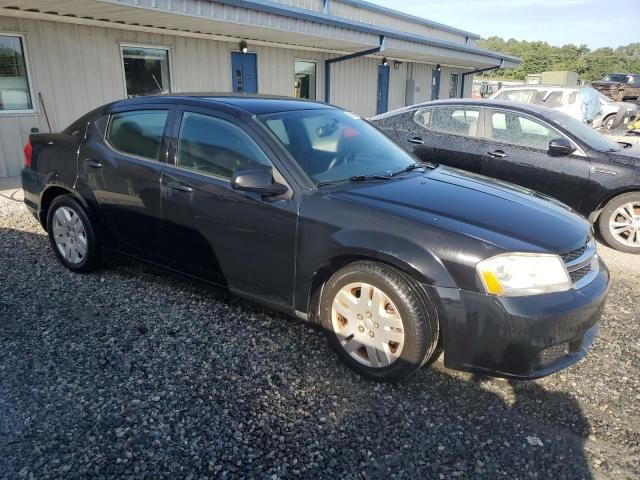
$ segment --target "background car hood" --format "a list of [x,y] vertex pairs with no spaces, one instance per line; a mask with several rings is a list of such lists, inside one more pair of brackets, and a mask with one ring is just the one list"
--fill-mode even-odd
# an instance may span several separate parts
[[590,224],[582,217],[574,213],[565,205],[524,188],[447,167],[441,166],[424,174],[410,174],[404,178],[374,183],[353,184],[348,188],[332,192],[333,196],[363,204],[479,239],[509,251],[544,251],[563,254],[584,245],[590,235]]
[[640,146],[633,146],[632,147],[614,152],[607,153],[611,161],[621,164],[626,165],[636,166],[640,167]]

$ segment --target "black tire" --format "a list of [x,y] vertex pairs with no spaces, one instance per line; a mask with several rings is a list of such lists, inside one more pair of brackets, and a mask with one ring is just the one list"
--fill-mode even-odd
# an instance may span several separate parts
[[609,223],[616,214],[617,209],[627,203],[634,203],[639,205],[635,210],[635,215],[640,217],[640,192],[632,192],[620,195],[611,200],[605,207],[601,213],[598,220],[598,225],[600,234],[605,241],[611,248],[627,253],[640,254],[640,246],[636,247],[627,245],[619,241],[611,232],[609,228]]
[[[411,375],[428,362],[436,352],[439,335],[439,328],[435,309],[424,291],[411,277],[389,266],[369,261],[359,261],[348,265],[335,273],[324,285],[319,306],[320,321],[327,335],[329,344],[343,362],[362,376],[372,380],[395,382]],[[386,366],[376,368],[362,364],[353,358],[342,345],[332,325],[332,308],[334,299],[343,287],[356,282],[364,282],[381,290],[396,307],[400,316],[404,333],[404,344],[396,360]]]
[[[55,198],[51,203],[47,212],[47,230],[52,249],[62,264],[69,269],[75,272],[82,273],[86,273],[94,270],[99,267],[101,259],[101,247],[94,226],[86,212],[79,202],[70,195],[62,195]],[[78,216],[84,228],[86,239],[86,253],[79,261],[73,262],[65,258],[59,248],[56,242],[54,232],[54,218],[58,210],[63,207],[69,209]]]
[[[602,127],[607,130],[611,130],[614,129],[616,117],[616,114],[611,114],[607,116],[602,120]],[[612,123],[609,125],[607,124]]]

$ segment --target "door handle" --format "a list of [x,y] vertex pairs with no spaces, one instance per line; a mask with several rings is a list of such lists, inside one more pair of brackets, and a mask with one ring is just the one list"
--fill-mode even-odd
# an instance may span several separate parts
[[492,152],[488,152],[487,154],[493,158],[504,158],[508,156],[504,151],[500,150],[496,150]]
[[102,168],[103,166],[103,164],[96,160],[90,159],[86,159],[86,162],[89,167],[96,168]]
[[413,137],[409,139],[408,138],[408,142],[413,144],[420,145],[424,144],[424,141],[419,137]]
[[186,184],[180,182],[174,181],[168,181],[164,184],[168,187],[174,190],[189,193],[194,191],[194,189],[190,186]]

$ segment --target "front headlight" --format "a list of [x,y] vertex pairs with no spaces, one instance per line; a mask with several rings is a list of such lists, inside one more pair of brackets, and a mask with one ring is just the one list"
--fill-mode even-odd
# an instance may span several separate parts
[[510,253],[496,256],[479,262],[476,267],[487,293],[500,296],[524,296],[571,290],[572,284],[562,259],[558,255],[544,254]]

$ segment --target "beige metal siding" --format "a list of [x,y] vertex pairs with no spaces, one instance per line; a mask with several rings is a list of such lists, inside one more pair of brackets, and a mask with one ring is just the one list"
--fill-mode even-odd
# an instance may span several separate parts
[[413,64],[412,76],[415,81],[416,90],[414,100],[415,98],[415,103],[420,103],[432,100],[431,99],[432,77],[433,65],[421,64]]
[[331,0],[329,7],[329,14],[364,23],[375,25],[402,32],[415,34],[452,42],[464,44],[466,41],[465,35],[442,30],[423,24],[373,11],[367,9],[359,8],[340,2],[336,0]]
[[291,6],[320,12],[323,11],[323,7],[324,3],[323,0],[275,0],[276,2]]

